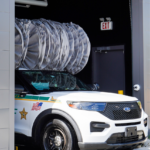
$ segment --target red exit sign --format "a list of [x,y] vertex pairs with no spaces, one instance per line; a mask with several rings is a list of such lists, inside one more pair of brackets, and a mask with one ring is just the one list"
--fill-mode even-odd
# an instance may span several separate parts
[[110,20],[109,22],[101,22],[101,30],[113,30],[113,24]]

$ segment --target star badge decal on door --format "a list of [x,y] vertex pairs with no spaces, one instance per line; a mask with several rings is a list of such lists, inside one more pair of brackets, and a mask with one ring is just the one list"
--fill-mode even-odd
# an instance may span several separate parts
[[29,113],[25,111],[25,108],[22,109],[24,110],[19,112],[21,115],[21,119],[23,119],[23,117],[26,121],[26,115]]

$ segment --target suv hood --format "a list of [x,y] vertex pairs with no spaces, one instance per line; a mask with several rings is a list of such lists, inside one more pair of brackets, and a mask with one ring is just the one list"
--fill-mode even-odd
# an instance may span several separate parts
[[106,102],[114,102],[131,101],[136,101],[137,99],[138,98],[123,95],[112,93],[103,92],[93,91],[64,91],[60,92],[53,92],[49,94],[43,94],[46,96],[52,96],[56,98],[61,100],[78,101],[85,101]]

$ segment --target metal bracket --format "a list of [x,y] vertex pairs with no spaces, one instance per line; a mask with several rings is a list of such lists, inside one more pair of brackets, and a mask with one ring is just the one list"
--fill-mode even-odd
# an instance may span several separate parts
[[21,5],[15,4],[16,7],[20,7],[29,8],[31,6],[29,5]]

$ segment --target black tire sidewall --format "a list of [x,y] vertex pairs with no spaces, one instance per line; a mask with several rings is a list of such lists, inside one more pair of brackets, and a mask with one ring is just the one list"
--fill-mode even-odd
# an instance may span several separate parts
[[71,132],[69,127],[68,127],[66,122],[62,120],[58,119],[54,119],[50,121],[49,121],[44,128],[41,134],[41,146],[42,150],[45,150],[43,142],[44,138],[44,134],[46,133],[49,128],[53,127],[57,127],[59,129],[65,134],[66,138],[66,145],[64,150],[72,150],[73,146],[73,140]]

